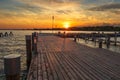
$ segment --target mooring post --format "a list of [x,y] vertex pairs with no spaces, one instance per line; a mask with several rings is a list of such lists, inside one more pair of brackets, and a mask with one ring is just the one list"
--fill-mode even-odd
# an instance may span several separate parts
[[94,41],[96,47],[96,33],[94,36]]
[[38,42],[38,35],[39,35],[37,31],[36,35],[37,34],[36,38],[37,37],[36,39],[37,39]]
[[77,34],[77,39],[79,42],[79,34]]
[[2,33],[0,33],[0,37],[2,37]]
[[74,37],[74,41],[76,42],[76,34]]
[[16,54],[11,54],[4,57],[4,69],[6,77],[6,80],[20,80],[20,55]]
[[100,38],[100,32],[99,30],[97,34],[98,38],[99,40]]
[[106,40],[106,45],[108,49],[110,46],[110,36],[108,36]]
[[100,39],[99,40],[99,48],[102,48],[102,41],[104,40]]
[[37,37],[34,37],[34,53],[37,54]]
[[32,58],[34,54],[34,33],[32,33]]
[[76,36],[78,41],[79,41],[78,34],[77,32]]
[[4,34],[2,33],[0,33],[0,37],[4,37]]
[[108,36],[106,34],[105,37],[104,44],[108,44],[107,43]]
[[37,38],[38,36],[36,32],[32,33],[32,55],[34,56],[37,52]]
[[84,37],[85,43],[87,43],[87,37],[88,37],[86,33]]
[[66,31],[63,32],[63,37],[66,38]]
[[27,71],[28,71],[30,66],[32,55],[32,39],[31,35],[26,35],[26,47],[27,59]]
[[6,31],[4,35],[6,37],[8,37],[8,33]]
[[114,38],[115,42],[114,44],[116,47],[117,43],[117,33],[115,31],[115,35],[114,33],[115,37]]
[[92,39],[93,42],[95,38],[94,37],[94,33],[91,33]]
[[38,41],[38,33],[36,32],[34,32],[34,38],[35,36]]

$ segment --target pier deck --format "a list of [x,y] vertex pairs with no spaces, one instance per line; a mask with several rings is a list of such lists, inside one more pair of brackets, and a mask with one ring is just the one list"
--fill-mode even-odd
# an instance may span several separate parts
[[84,45],[78,44],[73,41],[66,38],[61,38],[53,36],[39,36],[38,38],[37,47],[38,53],[32,60],[30,68],[28,75],[27,80],[120,80],[120,54],[103,49],[95,48],[91,48]]

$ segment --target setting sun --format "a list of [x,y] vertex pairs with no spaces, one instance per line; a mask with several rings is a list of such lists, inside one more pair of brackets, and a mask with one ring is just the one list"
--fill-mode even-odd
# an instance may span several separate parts
[[64,25],[64,28],[68,29],[70,27],[70,23],[68,22],[66,22],[62,25]]

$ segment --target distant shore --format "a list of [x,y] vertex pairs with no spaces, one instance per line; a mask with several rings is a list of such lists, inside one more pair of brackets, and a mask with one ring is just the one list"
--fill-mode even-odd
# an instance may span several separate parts
[[120,26],[114,27],[116,26],[97,26],[93,27],[71,27],[67,29],[63,28],[39,28],[27,29],[29,28],[23,29],[0,29],[1,30],[61,30],[74,31],[120,31]]

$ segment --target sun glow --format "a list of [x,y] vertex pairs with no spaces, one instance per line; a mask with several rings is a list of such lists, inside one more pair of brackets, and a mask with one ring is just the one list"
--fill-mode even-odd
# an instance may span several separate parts
[[70,23],[68,22],[66,22],[63,24],[64,28],[68,29],[70,27]]

